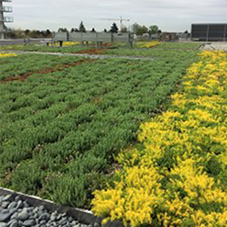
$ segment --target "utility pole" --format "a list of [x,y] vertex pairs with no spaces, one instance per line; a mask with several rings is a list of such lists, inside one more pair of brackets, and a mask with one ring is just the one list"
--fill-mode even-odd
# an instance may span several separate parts
[[4,37],[5,27],[5,23],[12,22],[13,22],[13,18],[11,17],[6,16],[5,18],[4,13],[11,13],[12,11],[12,7],[10,6],[3,6],[3,2],[12,2],[12,0],[0,0],[0,39],[4,39],[5,35]]

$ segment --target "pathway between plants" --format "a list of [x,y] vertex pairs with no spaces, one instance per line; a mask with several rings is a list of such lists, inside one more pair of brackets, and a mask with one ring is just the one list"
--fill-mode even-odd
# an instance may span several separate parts
[[75,53],[64,53],[46,52],[41,52],[23,51],[2,51],[3,53],[7,53],[24,54],[34,54],[47,55],[64,56],[69,56],[82,57],[94,59],[111,59],[116,58],[121,59],[138,60],[148,60],[152,61],[155,59],[152,57],[143,57],[129,56],[125,56],[109,55],[93,54]]

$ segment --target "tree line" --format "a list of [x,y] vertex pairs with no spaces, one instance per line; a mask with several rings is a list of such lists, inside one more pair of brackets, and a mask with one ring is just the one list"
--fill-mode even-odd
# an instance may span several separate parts
[[[142,35],[146,33],[150,34],[149,35],[153,34],[157,34],[161,33],[161,31],[157,25],[152,25],[148,27],[147,27],[144,25],[139,25],[138,23],[134,23],[132,26],[132,32],[136,34],[137,35]],[[115,33],[122,32],[120,33],[128,32],[128,31],[127,27],[123,25],[120,29],[118,27],[116,23],[113,23],[110,29],[109,30],[105,29],[104,28],[104,32],[110,32]],[[78,28],[73,28],[70,30],[69,30],[66,28],[60,28],[59,27],[58,32],[87,32],[87,31],[83,23],[84,22],[81,22]],[[95,28],[91,28],[93,29],[89,32],[96,32],[96,30]]]
[[[54,33],[49,30],[50,29],[44,30],[31,30],[27,29],[25,30],[19,29],[7,28],[6,35],[7,38],[52,38]],[[134,34],[138,35],[142,35],[146,33],[150,34],[148,35],[154,34],[161,33],[161,31],[157,25],[152,25],[148,27],[144,25],[139,25],[138,23],[134,23],[130,29]],[[129,31],[127,27],[123,25],[120,29],[118,27],[116,23],[113,23],[110,29],[104,29],[103,32],[108,32],[117,33],[119,32],[124,33]],[[58,32],[87,32],[87,30],[84,25],[83,21],[81,21],[78,28],[71,28],[71,31],[66,28],[60,28],[59,27]],[[93,29],[88,32],[96,32],[96,28],[91,28]]]
[[53,36],[53,34],[49,29],[45,30],[31,30],[27,29],[25,30],[19,29],[7,28],[7,29],[5,34],[6,38],[52,38]]
[[[82,20],[81,23],[80,23],[78,28],[71,28],[71,30],[69,30],[66,28],[60,28],[59,27],[58,32],[87,32],[87,30],[84,25]],[[119,29],[116,24],[117,23],[113,23],[110,29],[109,30],[105,29],[102,31],[107,32],[117,33],[119,30]],[[124,29],[120,29],[124,31],[120,31],[122,32],[127,32],[127,28],[125,26]],[[92,32],[96,32],[96,30],[97,29],[93,28],[89,31]]]

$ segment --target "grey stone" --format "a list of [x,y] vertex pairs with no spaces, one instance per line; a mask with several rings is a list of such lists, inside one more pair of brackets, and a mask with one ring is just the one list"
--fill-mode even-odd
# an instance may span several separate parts
[[17,210],[17,208],[13,208],[9,210],[10,215],[11,214],[14,214]]
[[3,201],[1,205],[2,208],[7,208],[10,203],[9,201]]
[[29,212],[27,207],[24,207],[21,212],[27,212],[28,213]]
[[50,219],[51,221],[55,221],[56,219],[56,215],[51,214]]
[[37,213],[39,217],[40,216],[45,212],[39,210]]
[[18,209],[23,207],[23,203],[22,200],[19,200],[17,203],[16,209],[17,207]]
[[0,222],[7,222],[10,218],[11,214],[9,213],[5,213],[7,214],[0,214]]
[[43,213],[39,218],[39,220],[44,220],[48,221],[50,217],[51,216],[47,213]]
[[[57,211],[51,212],[45,209],[44,205],[37,207],[32,207],[28,202],[23,200],[18,196],[14,198],[10,195],[6,196],[0,196],[0,224],[4,223],[3,227],[91,227],[91,225],[80,224],[78,221],[69,216],[65,213],[58,213]],[[98,225],[92,225],[95,227],[100,227],[99,223]]]
[[12,195],[7,195],[3,197],[2,200],[3,201],[10,201],[12,197]]
[[56,211],[55,211],[51,214],[56,215],[59,213]]
[[9,210],[7,209],[2,209],[1,213],[4,214],[9,213]]
[[24,207],[25,207],[27,208],[31,206],[25,201],[23,203]]
[[45,209],[43,205],[42,205],[37,208],[41,211],[43,211]]
[[8,206],[9,209],[12,209],[17,207],[17,202],[13,201],[14,202],[11,202]]
[[18,227],[19,225],[18,221],[14,220],[11,220],[8,224],[9,227]]
[[27,207],[27,211],[28,213],[32,213],[33,212],[33,208],[31,207]]
[[43,225],[44,225],[48,222],[45,220],[40,220],[42,221],[38,224]]
[[59,221],[60,226],[61,225],[63,225],[67,223],[67,219],[65,217],[63,218]]
[[14,200],[17,202],[20,200],[20,196],[16,196]]
[[17,212],[13,214],[12,213],[11,220],[14,219],[18,220],[19,218],[18,217],[18,213]]
[[72,224],[74,226],[75,226],[80,222],[76,221],[73,221]]
[[81,225],[79,224],[75,224],[77,225],[71,225],[74,227],[81,227]]
[[41,225],[45,225],[46,224],[46,220],[42,220],[39,222]]
[[0,222],[0,227],[7,227],[7,224],[3,222]]
[[36,207],[33,209],[33,213],[37,213],[39,209],[40,208]]
[[27,220],[23,222],[23,226],[30,227],[30,226],[34,226],[35,224],[35,220],[34,219],[31,219]]
[[57,216],[57,220],[60,220],[62,218],[62,214],[60,214]]
[[23,212],[22,210],[22,212],[18,214],[18,216],[19,220],[25,221],[24,220],[28,219],[29,216],[27,212]]

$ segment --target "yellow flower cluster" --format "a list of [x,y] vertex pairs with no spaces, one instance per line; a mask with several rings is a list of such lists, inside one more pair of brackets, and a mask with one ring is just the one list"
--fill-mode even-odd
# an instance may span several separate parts
[[137,43],[137,47],[144,48],[151,48],[160,44],[162,42],[156,41],[151,41],[149,42],[139,42]]
[[0,58],[11,57],[17,56],[17,54],[11,53],[1,53],[0,51]]
[[122,172],[117,172],[115,186],[105,190],[94,192],[93,210],[96,215],[106,218],[105,220],[121,220],[125,226],[129,224],[133,227],[142,226],[187,226],[210,227],[217,226],[222,227],[227,226],[227,193],[226,189],[227,145],[227,122],[226,118],[227,108],[226,102],[227,70],[227,53],[220,51],[211,52],[205,51],[200,54],[200,60],[189,68],[183,80],[183,89],[172,96],[172,104],[169,110],[142,125],[138,138],[143,147],[129,149],[120,153],[116,160],[123,166]]
[[134,166],[134,167],[125,169],[125,175],[122,175],[120,182],[116,182],[116,188],[107,190],[99,191],[95,191],[95,197],[93,201],[94,206],[93,210],[97,215],[102,216],[111,216],[104,221],[122,220],[125,226],[129,221],[132,226],[136,226],[141,225],[145,223],[151,223],[150,215],[158,205],[161,201],[164,202],[163,197],[163,190],[160,189],[161,185],[159,182],[163,177],[157,172],[157,167],[150,168]]
[[73,42],[67,41],[69,42],[63,42],[63,46],[67,47],[68,46],[73,46],[78,45],[81,43],[79,42]]

